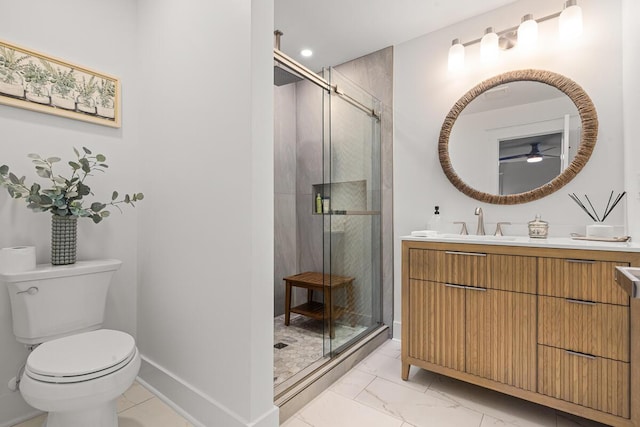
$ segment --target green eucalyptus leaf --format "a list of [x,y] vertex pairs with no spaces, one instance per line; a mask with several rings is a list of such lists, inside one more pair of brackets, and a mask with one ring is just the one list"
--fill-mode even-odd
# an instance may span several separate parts
[[72,167],[74,171],[81,168],[80,164],[77,163],[72,161],[69,161],[68,164]]
[[106,205],[99,202],[95,202],[91,204],[91,210],[95,212],[99,212],[100,211],[106,207]]
[[51,205],[53,204],[53,200],[48,196],[44,194],[42,194],[38,197],[40,197],[40,203],[43,205]]
[[74,198],[78,196],[78,193],[75,191],[70,191],[66,193],[66,197],[69,199]]
[[82,147],[84,152],[89,155],[93,153],[86,147]]
[[52,163],[60,162],[61,160],[61,158],[57,157],[51,157],[47,159],[47,162]]
[[91,215],[93,222],[97,224],[98,223],[102,220],[102,216],[101,216],[98,214],[93,214],[95,215]]
[[102,163],[98,165],[102,167],[104,168],[106,168],[110,167],[106,164]]
[[20,181],[15,174],[11,173],[9,173],[9,178],[11,182],[11,183],[15,184],[19,184],[20,182]]
[[130,197],[127,193],[124,198],[124,202],[126,203],[130,203],[131,202]]
[[33,159],[41,159],[41,156],[35,153],[30,153],[26,155],[28,156],[26,157]]
[[110,212],[105,210],[105,211],[100,212],[100,215],[104,218],[108,217],[110,216]]
[[102,162],[106,161],[106,157],[105,156],[101,154],[97,154],[96,157],[96,161],[101,162]]
[[81,165],[83,172],[88,173],[92,172],[91,171],[91,167],[88,160],[85,158],[80,158],[79,161]]
[[110,200],[115,201],[118,197],[118,193],[117,191],[113,191],[112,195],[112,199]]
[[38,183],[33,183],[31,187],[31,192],[32,194],[36,194],[40,191],[41,187]]
[[7,175],[9,171],[9,167],[7,165],[3,165],[1,166],[0,167],[0,175]]
[[80,181],[77,185],[77,189],[78,195],[82,197],[83,196],[89,195],[91,193],[90,188],[90,187],[86,185],[81,182]]
[[76,157],[80,157],[80,155],[78,151],[74,146],[73,149],[73,150],[76,156]]
[[51,173],[50,170],[42,168],[36,170],[37,175],[44,178],[49,178],[51,177]]
[[136,195],[136,199],[139,200],[143,200],[144,198],[144,194],[142,193],[137,193]]

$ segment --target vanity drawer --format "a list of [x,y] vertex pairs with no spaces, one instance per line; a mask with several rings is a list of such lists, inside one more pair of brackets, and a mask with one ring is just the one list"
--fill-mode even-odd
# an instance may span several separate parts
[[533,294],[537,292],[537,257],[535,257],[487,254],[487,288],[509,291]]
[[615,282],[615,266],[628,266],[628,263],[620,262],[574,259],[552,258],[538,258],[538,293],[544,295],[598,302],[623,305],[629,305],[629,297]]
[[538,393],[567,401],[625,418],[630,418],[630,386],[629,382],[630,368],[629,363],[575,353],[560,349],[538,345]]
[[472,252],[428,250],[416,249],[411,249],[409,253],[410,262],[409,273],[411,279],[427,280],[436,282],[470,286],[477,286],[484,287],[486,282],[486,274],[487,254]]
[[624,306],[589,302],[559,298],[538,296],[538,343],[560,348],[626,362],[629,362],[629,308]]

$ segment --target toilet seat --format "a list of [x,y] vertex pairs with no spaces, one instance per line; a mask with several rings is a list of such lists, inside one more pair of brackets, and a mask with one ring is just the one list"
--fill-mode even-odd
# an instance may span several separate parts
[[136,353],[135,341],[129,334],[119,331],[102,329],[61,338],[46,342],[37,347],[28,357],[24,374],[35,380],[47,383],[75,383],[88,381],[108,375],[121,369],[133,359]]

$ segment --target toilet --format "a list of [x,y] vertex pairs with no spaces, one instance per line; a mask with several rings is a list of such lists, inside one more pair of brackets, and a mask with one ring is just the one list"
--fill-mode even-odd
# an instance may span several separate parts
[[113,274],[121,265],[120,260],[93,260],[62,266],[38,265],[35,270],[15,273],[0,273],[0,282],[5,284],[10,295],[14,334],[18,341],[33,349],[29,355],[19,383],[20,392],[27,403],[37,409],[48,412],[47,420],[44,427],[118,427],[116,405],[118,397],[131,386],[140,368],[140,356],[132,336],[120,331],[102,329],[107,293]]

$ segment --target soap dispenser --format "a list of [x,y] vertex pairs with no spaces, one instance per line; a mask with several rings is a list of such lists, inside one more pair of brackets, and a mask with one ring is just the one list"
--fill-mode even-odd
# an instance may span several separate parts
[[435,210],[428,223],[427,228],[430,230],[434,230],[440,232],[441,230],[441,216],[439,210],[439,206],[435,206]]

